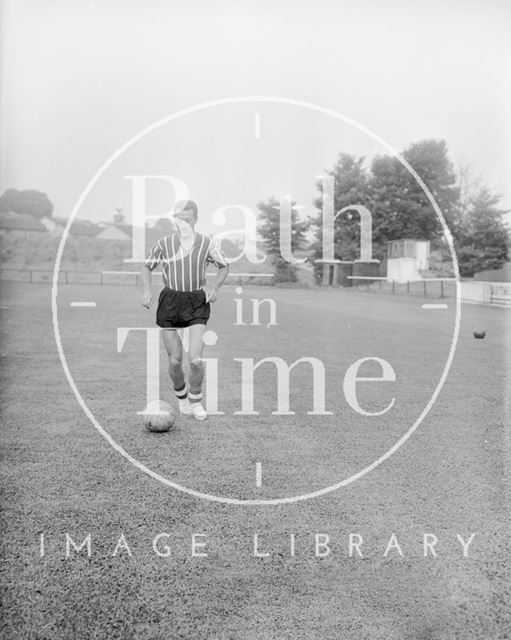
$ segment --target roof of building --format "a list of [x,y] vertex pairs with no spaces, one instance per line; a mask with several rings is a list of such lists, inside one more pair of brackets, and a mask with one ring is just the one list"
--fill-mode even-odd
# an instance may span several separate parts
[[0,228],[12,230],[39,231],[46,232],[47,230],[45,226],[37,219],[27,214],[19,214],[10,212],[8,213],[0,213]]
[[123,223],[121,224],[113,223],[115,224],[111,225],[115,227],[129,236],[132,237],[133,231],[132,225]]
[[[88,220],[75,220],[71,225],[69,231],[70,235],[95,236],[103,229],[96,224]],[[56,224],[64,226],[68,223],[68,219],[64,218],[54,217],[52,219]]]
[[112,240],[118,239],[119,240],[125,240],[130,241],[132,236],[131,226],[127,225],[109,224],[105,226],[101,226],[98,236],[99,239]]

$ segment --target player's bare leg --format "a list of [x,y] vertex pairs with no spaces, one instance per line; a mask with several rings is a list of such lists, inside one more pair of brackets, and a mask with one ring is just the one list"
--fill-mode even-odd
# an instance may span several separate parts
[[204,365],[201,359],[202,357],[203,343],[202,339],[207,326],[201,324],[197,324],[189,327],[189,392],[188,396],[194,417],[198,420],[203,420],[207,418],[207,414],[201,403],[202,399],[202,386],[204,375]]
[[181,339],[176,330],[164,329],[162,333],[164,345],[169,359],[169,364],[168,368],[169,374],[179,405],[180,413],[185,414],[190,414],[191,410],[187,395],[187,391],[183,367],[183,348]]

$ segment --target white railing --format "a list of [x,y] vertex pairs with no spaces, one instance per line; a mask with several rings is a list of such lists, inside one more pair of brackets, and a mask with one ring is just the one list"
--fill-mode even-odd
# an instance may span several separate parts
[[507,282],[464,281],[461,281],[461,298],[463,302],[478,304],[487,304],[507,307],[511,306],[511,283]]
[[[89,284],[112,285],[138,285],[140,281],[140,271],[113,271],[108,270],[98,271],[59,270],[58,277],[59,284]],[[53,279],[53,270],[14,268],[0,268],[0,280],[33,283],[51,283]],[[273,284],[274,273],[267,273],[229,272],[229,283],[241,284],[250,284],[254,282],[261,284]],[[163,275],[159,272],[153,272],[153,276],[161,281]],[[206,276],[213,276],[216,274],[207,272]]]

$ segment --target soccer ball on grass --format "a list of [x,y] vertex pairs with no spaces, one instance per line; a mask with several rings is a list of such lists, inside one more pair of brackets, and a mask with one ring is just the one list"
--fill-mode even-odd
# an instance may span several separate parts
[[150,402],[142,413],[143,423],[148,430],[152,432],[168,432],[175,423],[176,414],[172,405],[167,402],[160,400],[155,400],[157,401]]

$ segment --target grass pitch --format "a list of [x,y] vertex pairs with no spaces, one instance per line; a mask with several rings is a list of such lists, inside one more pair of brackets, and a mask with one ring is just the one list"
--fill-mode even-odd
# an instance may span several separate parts
[[[509,630],[509,555],[508,540],[509,439],[505,430],[505,389],[509,382],[507,310],[463,305],[458,345],[446,383],[424,422],[396,453],[359,480],[319,498],[272,506],[234,505],[201,499],[161,484],[127,461],[95,429],[78,404],[67,381],[55,347],[48,285],[2,284],[3,606],[2,638],[184,638],[235,640],[505,638]],[[349,477],[385,453],[408,430],[428,402],[446,363],[454,325],[453,302],[446,311],[424,311],[421,298],[352,291],[246,289],[241,295],[226,287],[214,307],[210,328],[219,335],[217,344],[205,349],[205,356],[219,362],[219,414],[201,425],[183,416],[169,434],[148,434],[136,413],[145,404],[145,340],[142,332],[131,332],[121,353],[116,348],[117,327],[153,327],[154,310],[142,310],[135,287],[68,285],[58,290],[60,334],[69,369],[84,401],[115,442],[142,464],[175,483],[199,492],[241,500],[286,498],[318,490]],[[290,375],[290,416],[277,416],[276,374],[270,363],[255,372],[255,416],[240,415],[242,391],[239,358],[282,357],[288,364],[303,356],[320,358],[326,373],[326,416],[309,415],[313,405],[311,368],[299,364]],[[360,386],[360,403],[368,410],[381,411],[395,395],[395,406],[380,418],[361,416],[350,407],[343,392],[343,377],[352,363],[370,355],[386,359],[396,372],[396,382]],[[275,299],[278,327],[249,326],[251,298]],[[66,532],[78,544],[90,534],[91,553],[72,551],[66,558]],[[436,557],[424,555],[424,533],[437,537]],[[246,326],[235,325],[235,299],[242,299]],[[160,383],[164,399],[170,399],[163,350]],[[349,557],[349,534],[363,540],[361,552]],[[456,534],[465,540],[475,533],[466,558]],[[96,301],[96,308],[73,308],[71,301]],[[482,326],[488,331],[485,340],[475,340],[471,332]],[[394,546],[384,555],[393,533],[403,555]],[[261,462],[261,486],[256,485],[256,464]],[[265,557],[254,557],[254,534],[258,534],[258,552]],[[195,551],[208,556],[192,556],[192,537],[195,533]],[[46,543],[41,557],[41,533]]]

